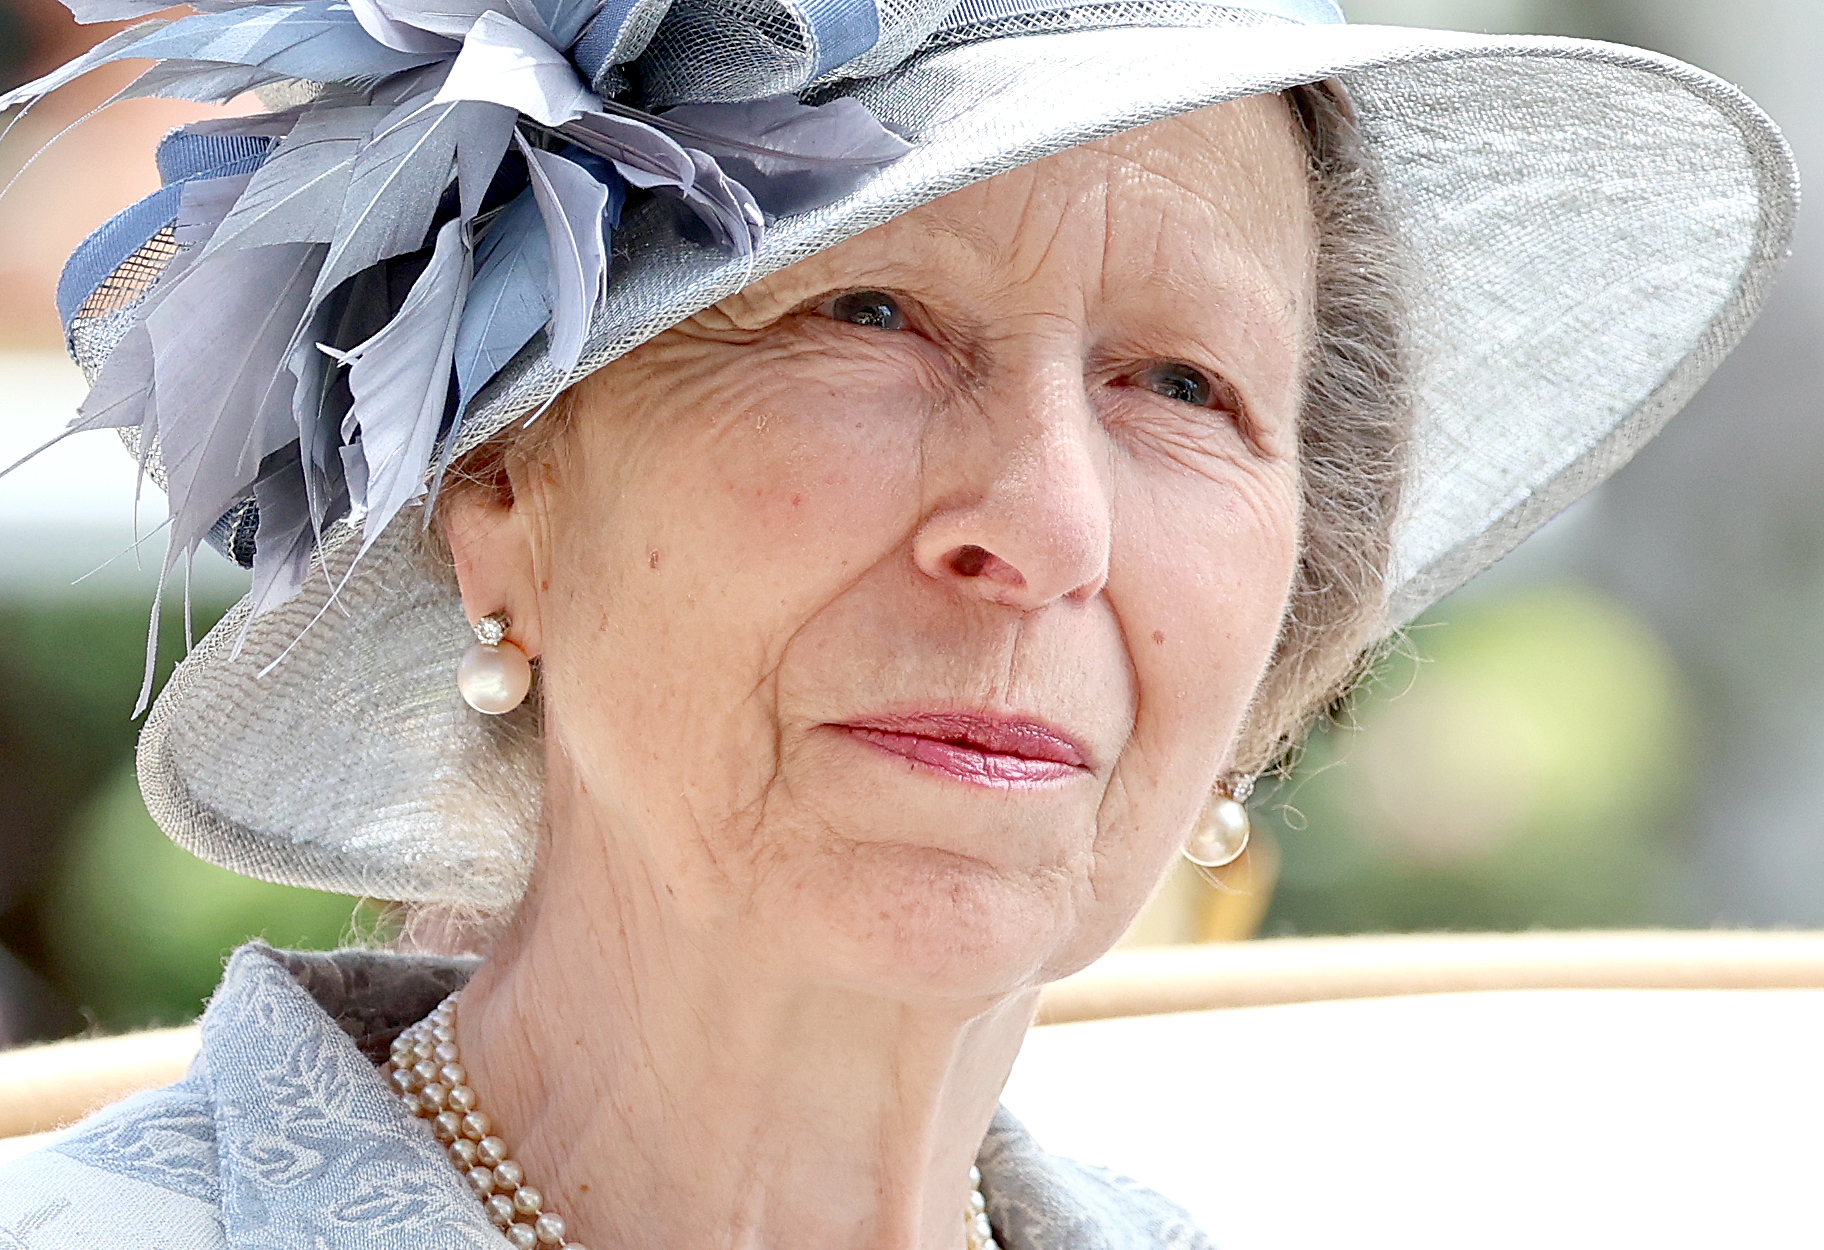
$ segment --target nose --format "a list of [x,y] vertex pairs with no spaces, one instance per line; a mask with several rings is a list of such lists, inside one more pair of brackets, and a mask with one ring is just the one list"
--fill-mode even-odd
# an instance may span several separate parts
[[927,514],[914,537],[914,559],[922,573],[986,600],[1030,611],[1058,601],[1085,601],[1100,593],[1107,580],[1111,530],[1110,504],[1102,473],[1099,428],[1084,391],[1081,368],[1074,362],[1041,378],[1031,369],[1018,371],[976,392],[975,406],[941,464],[942,480],[931,482],[940,503]]

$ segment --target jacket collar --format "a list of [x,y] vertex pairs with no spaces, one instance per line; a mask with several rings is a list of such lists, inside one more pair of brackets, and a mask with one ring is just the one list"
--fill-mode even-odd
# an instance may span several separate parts
[[200,1063],[211,1089],[217,1137],[224,1231],[233,1250],[320,1250],[357,1245],[378,1250],[427,1250],[459,1247],[498,1250],[505,1245],[441,1147],[403,1107],[350,1035],[336,1025],[346,1014],[327,1012],[288,968],[287,957],[258,943],[237,952],[203,1019]]

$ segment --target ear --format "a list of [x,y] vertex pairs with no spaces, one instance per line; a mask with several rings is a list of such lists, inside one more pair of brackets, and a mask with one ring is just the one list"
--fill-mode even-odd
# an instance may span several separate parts
[[462,490],[447,500],[443,515],[446,539],[452,554],[465,613],[471,622],[497,611],[505,611],[510,619],[508,638],[532,659],[542,653],[538,531],[530,501],[519,488],[525,484],[515,475],[512,489],[497,491],[484,489]]

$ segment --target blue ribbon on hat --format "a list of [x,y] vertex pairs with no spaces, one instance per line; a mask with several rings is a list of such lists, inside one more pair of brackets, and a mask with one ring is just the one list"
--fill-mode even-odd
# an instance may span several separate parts
[[91,235],[72,253],[60,276],[56,294],[57,311],[66,327],[105,281],[138,250],[178,218],[184,186],[193,181],[253,173],[269,155],[274,139],[259,136],[198,134],[179,131],[166,136],[157,149],[156,160],[165,187],[117,214]]
[[814,39],[816,53],[811,77],[819,77],[872,49],[880,38],[879,14],[874,0],[799,0],[797,7]]

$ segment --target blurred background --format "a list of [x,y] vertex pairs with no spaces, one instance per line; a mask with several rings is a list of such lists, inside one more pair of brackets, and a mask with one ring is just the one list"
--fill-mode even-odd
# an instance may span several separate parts
[[[1502,564],[1425,616],[1338,727],[1315,736],[1293,775],[1255,798],[1256,849],[1215,884],[1188,870],[1175,877],[1126,940],[1142,944],[1294,934],[1547,927],[1824,926],[1824,495],[1816,488],[1824,453],[1824,245],[1815,216],[1801,220],[1794,258],[1759,325],[1691,407],[1631,466]],[[134,512],[134,466],[106,433],[66,442],[0,484],[0,756],[0,1046],[79,1032],[181,1022],[197,1014],[230,948],[256,933],[277,944],[324,946],[376,930],[374,912],[354,900],[257,884],[201,864],[163,839],[144,812],[132,774],[133,706],[143,669],[164,501],[148,483]],[[51,296],[63,259],[94,226],[156,186],[150,151],[163,131],[208,110],[173,102],[133,101],[81,125],[29,167],[0,204],[0,465],[54,436],[82,398],[82,381],[63,356]],[[1600,37],[1662,50],[1737,81],[1783,125],[1805,168],[1824,149],[1824,119],[1811,84],[1824,59],[1824,5],[1815,0],[1342,0],[1352,21]],[[0,84],[11,86],[56,66],[116,27],[77,28],[57,0],[0,0]],[[134,69],[113,66],[43,103],[0,146],[4,177],[127,81]],[[198,633],[238,597],[245,577],[209,552],[190,577]],[[181,650],[183,615],[172,605],[164,619],[161,672]]]

